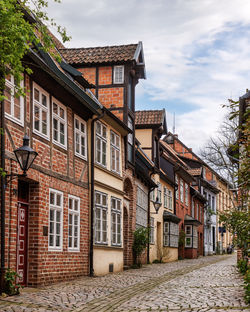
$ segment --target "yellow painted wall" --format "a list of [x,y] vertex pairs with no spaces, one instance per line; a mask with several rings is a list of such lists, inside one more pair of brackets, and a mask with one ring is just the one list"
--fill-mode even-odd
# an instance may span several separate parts
[[114,249],[110,248],[110,249],[106,248],[94,247],[94,275],[97,276],[104,275],[109,273],[109,264],[113,263],[114,267],[114,272],[118,272],[123,270],[123,249]]
[[[152,201],[151,200],[150,207],[151,215],[154,219],[154,244],[150,244],[150,262],[154,261],[155,259],[159,260],[160,256],[163,257],[163,261],[165,262],[174,261],[178,259],[178,248],[167,247],[163,247],[163,217],[164,209],[173,213],[175,211],[164,208],[164,200],[163,187],[166,186],[167,188],[172,190],[173,194],[173,202],[174,200],[174,192],[173,187],[166,183],[164,180],[160,179],[159,175],[155,174],[153,177],[156,184],[160,182],[162,186],[162,200],[161,198],[162,205],[159,210],[157,214],[153,214],[151,213],[155,213],[155,209]],[[155,188],[155,199],[157,196],[157,191]]]
[[151,150],[143,149],[146,148],[152,148],[152,129],[136,129],[135,134],[135,136],[141,144],[141,147],[147,156],[151,159],[152,159],[152,155]]

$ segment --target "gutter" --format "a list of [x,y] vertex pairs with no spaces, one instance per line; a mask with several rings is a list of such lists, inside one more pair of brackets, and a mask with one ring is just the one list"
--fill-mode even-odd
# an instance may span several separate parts
[[101,115],[91,120],[91,160],[90,167],[91,165],[90,171],[91,175],[90,182],[90,201],[90,242],[89,261],[89,274],[92,278],[94,276],[93,259],[93,247],[94,227],[94,157],[95,153],[94,136],[94,128],[95,122],[104,116],[104,111]]

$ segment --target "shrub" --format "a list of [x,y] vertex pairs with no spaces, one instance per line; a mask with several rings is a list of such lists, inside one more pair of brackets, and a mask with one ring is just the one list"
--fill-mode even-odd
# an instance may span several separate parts
[[244,278],[244,283],[245,285],[244,284],[245,292],[245,300],[247,304],[250,304],[250,270],[249,268],[246,272],[246,274]]
[[139,266],[140,266],[139,257],[145,249],[146,248],[149,241],[149,229],[140,227],[141,228],[136,229],[133,234],[134,237],[132,249],[133,249],[134,262]]
[[7,269],[4,279],[5,279],[5,288],[4,290],[6,294],[11,295],[16,295],[20,293],[20,288],[22,287],[20,284],[16,283],[16,280],[19,276],[15,271],[11,269]]
[[245,274],[247,272],[248,266],[247,260],[243,259],[240,259],[237,264],[237,266],[241,274]]

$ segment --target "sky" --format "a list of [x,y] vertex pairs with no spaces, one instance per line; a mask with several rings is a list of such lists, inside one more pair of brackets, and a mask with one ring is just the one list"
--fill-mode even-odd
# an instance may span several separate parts
[[136,88],[136,110],[165,108],[167,117],[168,130],[173,132],[173,122],[175,114],[175,132],[184,143],[196,152],[201,148],[210,137],[215,135],[226,111],[221,105],[227,104],[229,98],[236,100],[245,93],[250,86],[250,0],[125,0],[62,0],[61,4],[49,2],[48,15],[54,18],[58,24],[66,27],[68,33],[72,38],[70,42],[65,44],[66,47],[92,47],[136,43],[142,40],[146,67],[147,79],[140,81]]

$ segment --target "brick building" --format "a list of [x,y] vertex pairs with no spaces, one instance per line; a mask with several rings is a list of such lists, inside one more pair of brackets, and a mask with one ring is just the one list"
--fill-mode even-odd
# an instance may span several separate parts
[[105,107],[122,121],[132,131],[125,137],[124,144],[125,161],[122,174],[123,182],[124,199],[123,212],[123,230],[126,235],[123,248],[124,266],[131,265],[133,261],[132,252],[133,235],[136,225],[136,188],[134,176],[135,172],[135,139],[134,135],[135,105],[135,87],[139,80],[146,78],[144,57],[142,43],[134,44],[117,46],[71,49],[60,49],[60,50],[67,62],[80,71],[89,82],[95,85],[93,92],[98,99]]
[[88,153],[87,132],[89,122],[92,117],[100,115],[102,107],[98,101],[87,94],[87,88],[93,87],[79,74],[77,85],[74,81],[78,72],[65,63],[60,68],[49,55],[43,51],[36,52],[31,50],[24,58],[34,72],[30,75],[24,74],[23,85],[30,91],[25,98],[21,97],[17,99],[12,95],[15,87],[13,76],[7,77],[6,82],[5,95],[8,99],[4,101],[5,113],[5,125],[1,122],[5,130],[5,171],[9,174],[22,174],[12,151],[22,145],[22,139],[26,133],[30,138],[30,146],[39,154],[25,177],[21,175],[12,179],[7,179],[5,194],[5,266],[14,270],[20,275],[19,282],[24,285],[40,285],[73,278],[82,275],[89,274],[89,226]]

